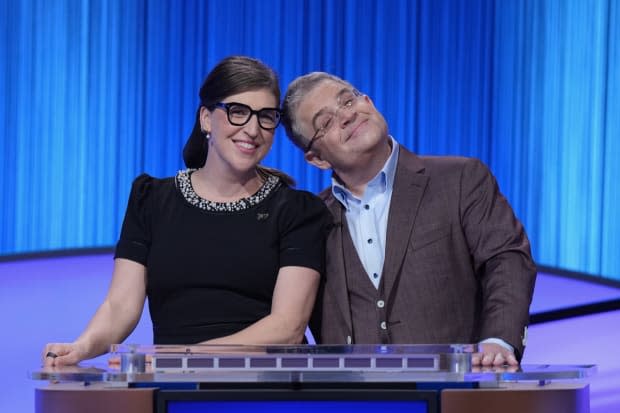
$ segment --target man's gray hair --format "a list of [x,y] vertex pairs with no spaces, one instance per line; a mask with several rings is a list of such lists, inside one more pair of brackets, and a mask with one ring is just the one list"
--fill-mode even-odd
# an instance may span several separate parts
[[282,111],[283,109],[282,124],[284,125],[286,133],[290,140],[300,149],[305,150],[310,141],[310,137],[304,137],[300,131],[300,125],[299,125],[296,112],[303,98],[310,92],[320,84],[326,81],[332,81],[353,89],[352,85],[344,80],[334,75],[324,72],[312,72],[297,78],[289,84],[288,88],[284,97]]

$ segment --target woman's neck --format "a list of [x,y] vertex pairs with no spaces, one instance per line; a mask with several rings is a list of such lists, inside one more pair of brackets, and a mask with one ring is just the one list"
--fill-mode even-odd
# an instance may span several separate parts
[[263,180],[255,169],[248,171],[243,174],[237,174],[223,173],[213,167],[209,167],[208,161],[204,167],[197,170],[191,176],[192,187],[197,194],[204,199],[216,202],[233,202],[250,196],[256,193],[263,184]]

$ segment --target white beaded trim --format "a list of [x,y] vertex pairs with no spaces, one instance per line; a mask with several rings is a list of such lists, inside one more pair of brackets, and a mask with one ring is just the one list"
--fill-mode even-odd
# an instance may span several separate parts
[[264,200],[272,191],[280,185],[280,179],[273,175],[269,175],[266,181],[254,195],[232,202],[216,202],[207,200],[200,197],[194,190],[191,184],[190,174],[197,169],[189,169],[179,171],[175,177],[177,184],[180,189],[183,196],[189,203],[199,208],[207,211],[226,212],[236,212],[245,210],[250,208]]

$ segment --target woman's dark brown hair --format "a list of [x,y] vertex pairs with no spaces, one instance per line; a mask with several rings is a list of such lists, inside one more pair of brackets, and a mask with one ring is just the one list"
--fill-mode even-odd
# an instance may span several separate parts
[[[200,119],[200,111],[203,106],[210,110],[214,108],[215,104],[232,95],[260,89],[268,89],[273,93],[279,106],[280,98],[280,90],[278,77],[274,70],[259,60],[244,56],[230,56],[219,62],[210,72],[203,83],[199,91],[200,103],[196,115],[196,120],[192,131],[183,149],[183,158],[187,168],[199,168],[204,166],[208,153],[208,143],[201,128]],[[270,173],[278,176],[290,185],[295,185],[292,179],[282,172],[269,168],[259,166],[259,174]]]

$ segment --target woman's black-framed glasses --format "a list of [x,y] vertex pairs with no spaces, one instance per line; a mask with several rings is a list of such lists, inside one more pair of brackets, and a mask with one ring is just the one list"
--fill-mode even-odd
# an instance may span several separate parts
[[228,120],[233,126],[242,126],[248,123],[252,115],[256,115],[260,127],[266,130],[273,130],[279,125],[281,118],[281,110],[278,108],[264,108],[255,111],[247,105],[241,103],[233,102],[223,103],[225,102],[217,102],[214,106],[226,111]]

